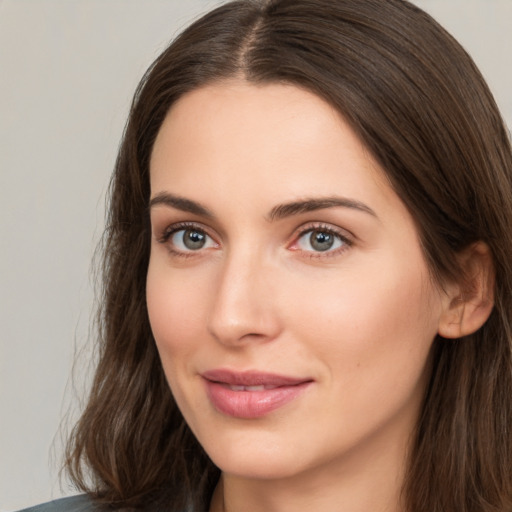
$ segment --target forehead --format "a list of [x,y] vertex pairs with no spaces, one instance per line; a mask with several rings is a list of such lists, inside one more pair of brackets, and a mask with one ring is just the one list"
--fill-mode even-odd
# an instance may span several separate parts
[[[264,147],[267,153],[274,149],[273,157],[277,155],[279,148],[298,149],[313,142],[313,135],[317,134],[323,136],[325,145],[329,143],[329,139],[338,139],[336,131],[344,129],[344,123],[336,110],[316,95],[292,85],[278,84],[257,85],[235,80],[217,83],[194,90],[181,97],[171,108],[160,130],[154,150],[155,154],[160,147],[165,148],[168,143],[186,144],[210,144],[219,149],[230,145],[234,147],[238,143],[245,143],[247,151],[252,148],[259,153]],[[325,129],[328,124],[333,137],[325,138],[328,133]]]
[[159,132],[153,150],[150,167],[152,195],[164,191],[174,191],[201,201],[210,201],[213,196],[233,201],[233,193],[241,198],[256,197],[269,204],[306,196],[341,194],[375,202],[379,195],[383,207],[393,193],[384,173],[343,118],[331,105],[311,92],[292,85],[278,84],[255,85],[242,81],[228,81],[203,87],[186,94],[172,106]]

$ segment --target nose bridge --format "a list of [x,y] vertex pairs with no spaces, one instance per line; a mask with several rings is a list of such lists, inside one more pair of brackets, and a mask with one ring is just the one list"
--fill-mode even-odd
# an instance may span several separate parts
[[270,284],[272,280],[270,266],[266,264],[262,254],[247,245],[242,248],[237,248],[227,251],[217,279],[217,288],[211,308],[208,328],[211,334],[220,342],[226,344],[239,344],[244,341],[253,340],[269,340],[274,338],[279,330],[279,325],[277,312],[272,303]]

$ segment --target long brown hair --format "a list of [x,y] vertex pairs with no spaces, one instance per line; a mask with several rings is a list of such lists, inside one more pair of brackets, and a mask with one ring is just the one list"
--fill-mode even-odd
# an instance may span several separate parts
[[238,76],[252,83],[289,83],[308,89],[332,104],[353,128],[387,174],[388,178],[416,221],[426,260],[435,279],[462,279],[455,255],[474,241],[486,241],[492,252],[496,278],[494,311],[478,332],[457,340],[434,339],[432,373],[410,453],[403,494],[407,509],[413,512],[487,512],[512,510],[512,155],[507,131],[489,90],[469,56],[454,39],[423,11],[403,0],[240,0],[223,5],[188,27],[150,67],[136,92],[111,184],[109,213],[104,242],[102,306],[99,319],[99,363],[86,409],[69,442],[67,466],[76,485],[112,506],[140,506],[159,503],[162,510],[207,510],[210,495],[219,473],[185,425],[165,379],[149,324],[145,301],[145,284],[150,248],[149,212],[149,160],[154,140],[171,105],[186,92],[221,79]]

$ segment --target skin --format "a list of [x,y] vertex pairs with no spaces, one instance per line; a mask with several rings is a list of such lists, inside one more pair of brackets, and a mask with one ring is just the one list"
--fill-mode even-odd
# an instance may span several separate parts
[[[417,419],[428,374],[430,349],[452,299],[431,282],[413,220],[381,170],[340,115],[322,99],[297,87],[277,84],[258,86],[240,80],[219,83],[190,92],[173,105],[156,139],[150,164],[152,244],[147,280],[147,302],[151,325],[169,384],[188,425],[222,473],[210,510],[258,512],[316,510],[327,512],[398,511],[407,447]],[[264,371],[313,380],[306,390],[293,401],[258,419],[237,419],[217,411],[206,394],[202,372],[217,368]],[[333,196],[349,199],[359,205],[331,206],[269,218],[278,205]],[[312,231],[333,236],[334,248],[320,251],[310,243]],[[205,236],[203,248],[191,249],[182,242],[187,229]],[[195,202],[194,213],[187,202],[176,202],[176,196]],[[172,200],[161,200],[168,193]]]

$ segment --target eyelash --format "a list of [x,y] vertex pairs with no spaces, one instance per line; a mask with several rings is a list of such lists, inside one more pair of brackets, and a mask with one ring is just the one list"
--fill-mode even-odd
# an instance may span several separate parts
[[[315,223],[302,227],[294,237],[292,244],[287,245],[290,250],[301,251],[303,257],[310,258],[310,259],[331,257],[340,255],[347,250],[353,245],[353,240],[346,235],[344,231],[337,229],[331,225],[327,225],[322,223]],[[320,251],[306,251],[299,249],[293,249],[291,246],[298,244],[299,240],[306,235],[314,233],[314,232],[323,233],[333,236],[342,243],[342,246],[332,250]]]
[[[315,258],[322,258],[336,256],[348,250],[353,244],[353,240],[340,230],[335,228],[331,225],[327,225],[322,223],[312,223],[301,228],[292,238],[292,242],[287,244],[288,249],[294,251],[301,252],[303,257],[314,259]],[[196,251],[193,250],[183,251],[175,249],[169,242],[173,235],[180,231],[192,230],[204,234],[216,243],[215,240],[202,225],[189,222],[181,222],[167,227],[156,241],[162,244],[166,244],[170,253],[174,256],[185,258],[197,256],[200,250]],[[333,250],[319,251],[309,251],[292,247],[298,244],[300,239],[306,235],[315,232],[324,233],[335,237],[343,245]]]
[[187,258],[197,256],[198,251],[188,250],[190,251],[184,251],[176,250],[169,242],[173,235],[180,231],[186,231],[188,230],[203,233],[212,240],[215,240],[202,225],[189,222],[181,222],[167,227],[157,241],[162,244],[166,244],[168,249],[172,256],[175,256],[183,258]]

